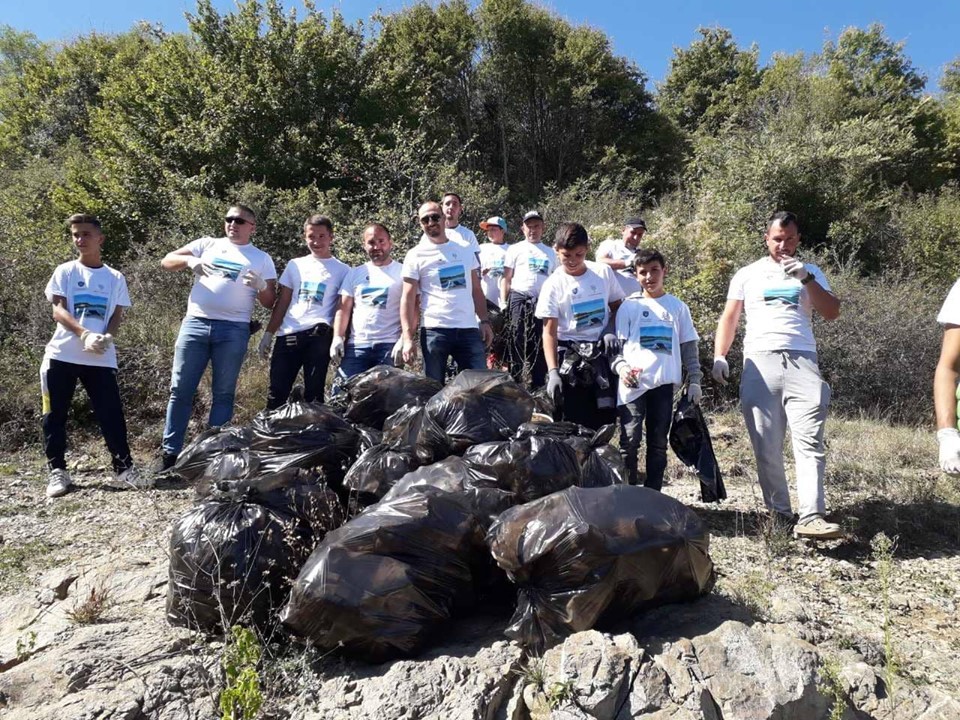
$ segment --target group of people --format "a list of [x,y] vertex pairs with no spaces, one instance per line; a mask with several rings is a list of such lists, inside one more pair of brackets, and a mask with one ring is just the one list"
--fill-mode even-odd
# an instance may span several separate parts
[[[646,434],[644,485],[660,490],[667,462],[667,441],[676,389],[684,386],[687,399],[698,404],[703,396],[697,332],[688,305],[664,289],[670,266],[659,251],[640,246],[647,226],[640,216],[625,219],[621,238],[602,241],[592,262],[587,257],[591,242],[583,225],[567,221],[558,227],[551,247],[543,241],[544,217],[534,209],[521,218],[522,241],[506,244],[507,222],[497,215],[480,224],[489,241],[480,246],[473,232],[459,224],[463,200],[452,192],[420,206],[417,216],[423,234],[400,263],[392,257],[393,241],[386,225],[373,221],[363,229],[362,249],[369,260],[354,269],[333,256],[334,226],[328,217],[313,214],[303,226],[307,254],[290,260],[278,280],[272,257],[251,243],[258,221],[252,208],[235,203],[224,217],[224,237],[203,237],[165,255],[160,266],[167,271],[189,270],[195,277],[176,342],[161,453],[155,471],[170,470],[182,449],[195,393],[208,364],[212,372],[209,426],[225,426],[232,418],[237,380],[250,338],[255,302],[272,311],[257,352],[270,363],[267,409],[283,405],[302,371],[305,400],[323,402],[330,361],[339,362],[338,376],[349,377],[381,364],[410,365],[420,353],[425,375],[443,382],[451,362],[460,370],[505,366],[517,381],[545,391],[557,409],[556,417],[594,428],[618,420],[621,452],[632,484],[641,481],[637,454]],[[740,399],[766,507],[774,518],[802,537],[840,537],[841,528],[825,518],[823,433],[831,389],[819,373],[811,321],[814,310],[829,321],[839,316],[840,304],[821,270],[796,258],[800,237],[799,220],[790,212],[776,212],[766,225],[765,256],[734,274],[716,332],[711,376],[724,385],[731,374],[726,360],[743,313],[746,319]],[[115,339],[129,298],[123,275],[101,262],[103,235],[97,217],[76,214],[67,220],[79,258],[58,267],[45,290],[57,325],[41,369],[44,398],[43,434],[50,473],[46,494],[53,498],[68,492],[71,482],[65,462],[67,411],[78,379],[86,387],[121,487],[152,487],[156,472],[140,472],[131,460],[116,374]],[[796,466],[799,514],[793,512],[784,468],[783,449],[786,427],[791,429]],[[504,358],[488,352],[495,342],[489,315],[496,309],[508,317]]]

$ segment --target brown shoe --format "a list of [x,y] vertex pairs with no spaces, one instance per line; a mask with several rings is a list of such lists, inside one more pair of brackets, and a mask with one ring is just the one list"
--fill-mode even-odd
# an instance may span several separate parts
[[798,523],[794,528],[794,537],[826,540],[827,539],[836,539],[842,537],[843,533],[839,524],[829,522],[819,515],[815,515]]

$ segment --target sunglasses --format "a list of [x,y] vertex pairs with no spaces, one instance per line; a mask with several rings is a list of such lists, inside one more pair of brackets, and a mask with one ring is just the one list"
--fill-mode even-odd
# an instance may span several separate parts
[[232,223],[236,225],[246,225],[249,221],[244,218],[235,216],[227,216],[224,220],[225,224],[229,224]]
[[427,224],[433,222],[439,222],[443,216],[439,214],[430,214],[419,218],[420,224]]

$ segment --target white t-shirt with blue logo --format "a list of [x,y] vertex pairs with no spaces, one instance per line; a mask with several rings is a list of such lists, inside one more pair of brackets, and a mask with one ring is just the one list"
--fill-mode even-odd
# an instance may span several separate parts
[[513,269],[513,276],[511,282],[511,290],[534,298],[538,297],[545,281],[558,266],[557,257],[554,249],[541,242],[535,243],[525,240],[510,246],[504,260],[505,267]]
[[486,299],[496,305],[499,304],[499,282],[503,275],[505,256],[510,246],[506,244],[496,244],[491,241],[480,246],[480,257],[481,279]]
[[[96,269],[90,268],[75,260],[59,265],[54,271],[44,290],[47,301],[52,302],[55,296],[61,296],[66,299],[68,311],[81,326],[94,333],[105,333],[117,306],[127,307],[131,305],[124,276],[118,271],[104,264]],[[102,354],[84,351],[81,338],[57,322],[53,336],[46,346],[43,358],[84,365],[117,368],[116,348],[113,344]]]
[[[746,327],[744,343],[744,355],[781,350],[816,352],[816,345],[812,329],[812,302],[806,289],[799,281],[786,274],[778,262],[767,256],[737,271],[731,281],[727,299],[743,301],[746,318]],[[829,291],[830,287],[822,271],[815,265],[805,264],[806,269],[824,289]]]
[[562,268],[550,276],[544,283],[536,306],[535,315],[539,318],[558,318],[558,341],[593,342],[599,339],[608,322],[610,304],[623,299],[624,295],[611,269],[602,263],[586,261],[586,272],[578,276],[569,275]]
[[680,351],[680,344],[699,339],[688,306],[670,293],[657,298],[645,298],[640,292],[627,298],[618,310],[616,318],[616,334],[623,342],[623,357],[631,367],[641,369],[638,388],[628,388],[622,382],[618,382],[618,404],[624,404],[632,401],[651,389],[667,384],[678,384],[682,382],[682,361]]
[[400,303],[402,288],[402,266],[392,259],[388,265],[378,266],[371,261],[352,269],[345,278],[340,289],[340,294],[354,299],[351,323],[352,330],[348,344],[357,347],[367,347],[382,343],[395,343],[401,334]]
[[628,296],[642,289],[634,271],[634,262],[637,249],[630,248],[622,238],[611,238],[601,242],[598,247],[595,256],[598,260],[603,257],[627,263],[626,267],[614,271],[621,287]]
[[238,322],[250,322],[257,293],[254,289],[242,284],[242,276],[248,269],[257,272],[266,280],[277,279],[276,271],[270,255],[250,244],[238,245],[225,238],[204,237],[193,241],[186,246],[194,256],[202,258],[203,262],[217,269],[219,275],[195,277],[188,301],[187,316]]
[[289,288],[292,292],[292,299],[285,316],[276,334],[283,336],[312,328],[321,322],[332,326],[338,302],[341,284],[351,269],[348,265],[333,257],[324,259],[317,258],[311,255],[293,259],[287,264],[279,280],[280,285]]
[[442,244],[420,243],[408,252],[403,262],[402,277],[419,282],[423,328],[478,328],[478,323],[474,305],[471,273],[479,267],[476,255],[463,245],[449,241]]

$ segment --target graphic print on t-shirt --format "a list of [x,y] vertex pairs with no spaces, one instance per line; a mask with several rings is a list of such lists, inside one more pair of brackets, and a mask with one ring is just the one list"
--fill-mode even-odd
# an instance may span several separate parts
[[491,265],[488,270],[488,276],[495,277],[502,277],[504,270],[504,260],[501,256],[501,258],[495,259]]
[[597,298],[577,303],[573,303],[572,307],[575,326],[577,330],[603,324],[605,313],[605,300],[601,298]]
[[322,304],[326,288],[326,283],[320,282],[305,281],[300,284],[298,299],[302,302]]
[[801,288],[795,285],[788,285],[786,286],[776,286],[765,288],[763,292],[764,302],[768,305],[775,305],[779,304],[786,305],[799,305]]
[[364,286],[359,288],[359,298],[361,303],[377,307],[385,307],[387,303],[389,291],[390,287],[384,287]]
[[463,265],[456,265],[439,269],[439,281],[442,290],[454,290],[460,288],[466,288],[466,277]]
[[528,267],[531,272],[535,274],[540,274],[547,275],[549,272],[549,260],[544,258],[528,257]]
[[102,320],[106,320],[107,310],[107,297],[90,294],[78,294],[74,296],[74,308],[73,313],[75,318],[82,323],[85,318],[96,318]]
[[243,266],[242,264],[222,258],[215,258],[211,264],[215,268],[218,270],[220,275],[231,280],[236,281],[239,276]]
[[665,325],[647,325],[640,327],[640,345],[644,349],[659,353],[672,354],[672,342],[673,338],[672,327]]

